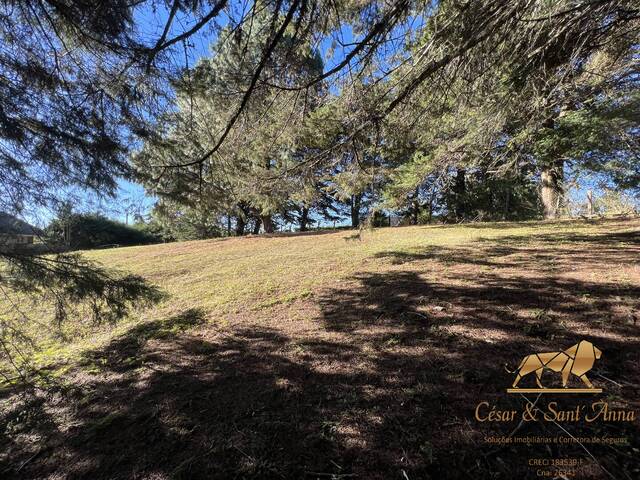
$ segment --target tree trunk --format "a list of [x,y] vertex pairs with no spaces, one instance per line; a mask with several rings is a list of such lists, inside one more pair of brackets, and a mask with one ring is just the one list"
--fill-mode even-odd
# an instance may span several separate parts
[[227,236],[231,236],[231,215],[229,214],[227,214]]
[[253,233],[254,235],[258,235],[260,233],[260,229],[261,225],[262,222],[260,217],[256,217],[253,229]]
[[454,188],[455,198],[455,217],[457,221],[463,220],[465,215],[465,204],[466,182],[466,170],[463,168],[458,168],[456,171],[456,175]]
[[509,218],[510,202],[510,190],[507,188],[505,195],[505,200],[504,209],[503,220],[505,220],[505,221]]
[[205,216],[202,212],[199,220],[200,220],[198,224],[198,230],[199,230],[198,234],[200,239],[205,239],[207,238],[209,234],[208,230],[206,226]]
[[303,232],[307,231],[307,227],[309,219],[309,208],[305,207],[302,207],[300,219],[300,231]]
[[236,225],[235,232],[236,236],[243,236],[245,231],[246,223],[243,217],[237,215],[236,220]]
[[541,188],[540,193],[543,206],[545,219],[554,219],[558,217],[560,203],[562,195],[563,167],[563,160],[558,160],[552,164],[541,167]]
[[427,219],[427,223],[430,224],[432,223],[433,212],[434,208],[434,203],[435,195],[434,188],[432,188],[429,194],[428,206]]
[[[540,168],[541,178],[540,193],[541,201],[543,206],[545,219],[553,219],[558,217],[560,204],[562,198],[562,194],[564,161],[560,159],[558,160],[545,162]],[[557,125],[557,121],[568,113],[571,108],[567,105],[562,105],[558,114],[547,119],[543,125],[546,129],[552,129]]]
[[418,225],[419,213],[420,209],[419,196],[419,192],[417,188],[416,188],[413,201],[412,204],[412,225]]
[[589,216],[593,216],[595,212],[594,207],[593,195],[593,191],[588,189],[587,194],[587,202],[588,214]]
[[265,233],[273,233],[274,231],[274,226],[273,221],[271,215],[261,215],[261,218]]
[[351,195],[351,217],[352,227],[355,228],[359,227],[360,223],[360,215],[361,195]]

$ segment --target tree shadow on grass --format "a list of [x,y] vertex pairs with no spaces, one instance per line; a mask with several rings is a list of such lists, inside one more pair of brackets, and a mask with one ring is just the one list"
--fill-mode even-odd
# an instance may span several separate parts
[[205,322],[205,312],[200,309],[189,309],[179,314],[165,319],[146,322],[129,329],[126,334],[111,341],[107,347],[97,350],[91,350],[83,353],[78,366],[83,367],[107,369],[116,372],[122,372],[139,367],[142,363],[141,352],[147,342],[152,339],[159,339],[170,340],[190,329]]
[[[133,339],[123,336],[106,349],[91,353],[90,359],[109,358],[108,362],[98,362],[103,371],[83,382],[83,395],[64,399],[64,411],[71,419],[68,425],[39,433],[53,448],[19,472],[14,468],[25,461],[20,457],[4,474],[24,478],[57,474],[69,478],[265,478],[277,477],[298,478],[306,474],[306,468],[324,467],[328,459],[336,457],[331,420],[331,408],[324,414],[332,385],[337,381],[348,383],[338,375],[318,375],[303,364],[292,362],[281,354],[289,342],[288,337],[267,328],[250,328],[208,341],[187,334],[157,341],[149,336],[147,345],[136,353],[138,329]],[[122,373],[130,367],[126,359],[135,354],[144,362],[135,372]],[[46,413],[51,417],[61,417],[59,411]]]
[[[479,243],[472,247],[430,248],[413,252],[383,252],[378,258],[402,269],[358,273],[346,287],[332,289],[319,299],[326,329],[348,334],[352,343],[377,351],[375,371],[382,372],[396,369],[402,376],[396,386],[399,399],[415,385],[430,392],[422,405],[401,421],[403,428],[418,423],[426,433],[433,462],[413,471],[451,479],[478,473],[493,478],[535,478],[536,474],[525,465],[528,458],[588,458],[580,445],[565,446],[532,445],[528,448],[499,448],[500,460],[496,462],[494,446],[482,445],[483,434],[507,435],[517,424],[480,425],[471,411],[482,399],[506,408],[513,404],[521,411],[523,399],[504,394],[514,377],[504,371],[505,364],[514,368],[525,354],[566,349],[582,339],[590,340],[604,352],[603,361],[597,362],[590,377],[606,390],[603,398],[611,400],[611,407],[637,407],[640,339],[637,324],[640,307],[640,289],[637,284],[554,275],[554,266],[565,272],[571,266],[588,266],[593,273],[604,267],[638,264],[636,233],[592,236],[556,235],[557,245],[546,246],[542,253],[548,261],[541,261],[540,254],[529,242],[554,242],[554,234]],[[632,478],[638,467],[629,447],[589,446],[589,450],[615,478]],[[575,436],[624,436],[637,448],[639,430],[636,423],[587,423],[563,425]],[[582,400],[566,396],[541,399],[540,406],[556,400],[556,408],[569,410],[586,404],[589,409],[593,396]],[[518,434],[545,435],[564,434],[556,424],[535,422],[520,429]],[[543,373],[543,384],[559,388],[559,374]],[[593,479],[606,475],[596,464]],[[526,378],[521,386],[535,387],[532,378]],[[583,387],[579,379],[571,378],[572,386]],[[389,437],[381,427],[380,443]],[[405,450],[416,452],[416,442]],[[441,266],[457,267],[444,273]],[[442,414],[434,413],[439,401]],[[431,373],[420,381],[422,371]],[[606,379],[619,379],[618,385]]]
[[411,251],[393,250],[380,252],[373,256],[379,259],[388,259],[392,264],[397,265],[428,260],[432,260],[446,264],[463,264],[504,268],[509,267],[528,268],[551,267],[574,268],[581,265],[608,267],[617,264],[640,264],[640,232],[632,231],[587,235],[568,233],[547,233],[543,234],[503,236],[498,238],[481,238],[472,244],[453,247],[431,246]]
[[[545,266],[522,250],[530,247],[509,242],[497,248],[515,248],[507,262],[491,252],[495,245],[481,242],[468,255],[496,263],[493,269],[479,271],[483,264],[467,263],[458,249],[403,254],[402,264],[393,264],[393,255],[378,258],[393,265],[385,271],[361,271],[344,284],[330,288],[311,300],[319,314],[307,323],[290,329],[278,317],[269,324],[251,320],[218,332],[202,323],[204,316],[198,309],[133,328],[106,347],[86,354],[74,380],[78,388],[63,396],[33,405],[40,418],[7,444],[0,469],[7,478],[139,478],[170,479],[287,478],[451,478],[536,478],[526,463],[528,458],[586,458],[580,445],[537,445],[497,448],[482,442],[485,435],[508,435],[519,422],[492,424],[476,422],[473,413],[481,400],[505,409],[523,409],[524,399],[505,394],[514,379],[503,366],[514,368],[526,353],[565,349],[585,337],[605,352],[590,376],[615,405],[632,405],[638,398],[639,333],[627,313],[637,309],[640,290],[636,285],[546,277]],[[588,446],[599,462],[617,478],[629,478],[637,464],[628,447]],[[638,448],[638,423],[563,424],[575,436],[625,436]],[[518,436],[562,434],[554,424],[535,421],[518,429]],[[559,409],[569,409],[594,399],[545,397],[539,405],[557,400]],[[628,249],[613,248],[602,255],[612,262],[623,261]],[[572,251],[555,244],[549,255],[566,262]],[[558,374],[544,373],[543,384],[557,386]],[[429,275],[432,268],[441,268],[440,276]],[[593,478],[604,476],[597,466]],[[457,266],[447,274],[442,266]],[[522,386],[534,386],[528,377]]]
[[[605,396],[589,395],[583,399],[570,396],[543,397],[538,405],[544,409],[554,400],[556,410],[571,410],[601,399],[613,399],[611,407],[634,409],[640,388],[638,384],[638,331],[623,318],[617,317],[609,302],[591,304],[580,312],[572,311],[570,305],[575,291],[587,291],[599,298],[622,293],[592,284],[556,284],[552,290],[524,279],[511,279],[502,290],[494,288],[499,279],[479,289],[462,288],[420,281],[416,275],[404,274],[360,275],[357,279],[363,289],[328,293],[324,307],[327,328],[348,333],[353,344],[364,345],[376,353],[373,367],[381,389],[387,388],[397,401],[368,440],[368,446],[381,451],[395,451],[398,458],[413,458],[413,465],[396,461],[396,470],[404,468],[418,478],[425,474],[437,478],[462,478],[472,473],[479,478],[536,478],[536,473],[527,466],[527,458],[583,458],[590,464],[589,458],[579,445],[535,445],[498,449],[500,460],[495,459],[495,445],[482,444],[484,435],[509,436],[519,421],[485,425],[475,420],[474,409],[482,400],[501,409],[522,411],[525,403],[522,397],[506,395],[514,377],[503,369],[508,365],[513,370],[524,355],[535,352],[563,350],[583,339],[590,340],[604,352],[603,360],[596,364],[590,375],[595,384],[605,388]],[[638,465],[630,447],[589,446],[589,450],[615,478],[630,478]],[[626,437],[636,449],[640,432],[637,423],[594,423],[563,424],[576,437]],[[511,313],[510,309],[552,306],[561,302],[564,306],[559,308],[589,329],[589,333],[575,333],[552,319],[525,320]],[[517,431],[520,436],[567,436],[557,425],[540,421],[525,425]],[[542,382],[548,387],[560,387],[560,375],[545,371]],[[420,298],[446,307],[445,311],[430,313]],[[532,377],[521,381],[521,387],[536,387]],[[593,328],[593,321],[604,316],[608,321]],[[626,292],[629,298],[638,298],[638,288]],[[572,387],[584,387],[574,376],[570,381]],[[600,468],[592,464],[597,479],[604,475]],[[603,378],[620,380],[618,386]]]

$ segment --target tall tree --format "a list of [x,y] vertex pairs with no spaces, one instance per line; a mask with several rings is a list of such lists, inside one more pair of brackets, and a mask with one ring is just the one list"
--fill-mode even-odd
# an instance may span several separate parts
[[[154,193],[187,205],[199,204],[221,215],[233,210],[246,222],[248,214],[258,218],[265,232],[274,231],[274,215],[283,209],[298,187],[295,176],[288,173],[302,158],[297,146],[300,134],[297,130],[313,107],[317,89],[310,90],[304,95],[275,88],[271,84],[298,83],[318,75],[322,68],[320,57],[304,43],[299,44],[292,33],[285,33],[262,70],[269,79],[257,84],[240,117],[242,128],[236,128],[227,135],[225,145],[203,163],[182,166],[186,159],[205,154],[219,140],[212,132],[222,129],[236,113],[235,102],[251,85],[254,66],[261,61],[262,38],[268,37],[272,16],[268,7],[257,17],[248,30],[242,25],[231,25],[220,33],[220,40],[211,46],[211,57],[201,60],[192,70],[188,70],[175,85],[178,109],[160,118],[158,136],[148,141],[140,152],[134,156],[134,162],[146,175],[146,185]],[[283,58],[287,58],[288,68],[282,69]],[[168,165],[171,174],[164,174]]]
[[[419,183],[430,176],[454,167],[458,172],[491,171],[514,178],[524,162],[534,166],[541,180],[540,197],[547,217],[555,217],[561,195],[564,170],[569,161],[586,166],[602,153],[605,157],[625,158],[628,165],[635,147],[632,138],[633,120],[629,117],[634,108],[626,108],[626,119],[609,117],[610,124],[591,115],[591,127],[588,134],[582,123],[583,136],[595,134],[595,128],[601,128],[599,147],[592,139],[583,142],[577,131],[570,132],[566,126],[576,117],[576,110],[592,109],[607,96],[617,97],[617,105],[630,102],[629,83],[637,77],[637,58],[638,29],[637,8],[630,4],[600,2],[589,7],[579,2],[534,2],[525,7],[526,14],[516,16],[512,31],[497,45],[481,42],[472,47],[475,57],[466,55],[455,58],[441,69],[441,81],[415,87],[424,95],[402,111],[397,111],[389,118],[390,128],[418,130],[414,140],[417,151],[409,160],[416,168],[402,168]],[[419,50],[437,47],[438,22],[433,22],[411,49]],[[444,2],[440,11],[442,25],[456,25],[455,19],[460,15],[455,6]],[[612,92],[619,88],[628,93],[619,95]],[[626,148],[621,141],[614,142],[615,138],[626,138]],[[515,38],[529,38],[528,42],[519,42]],[[587,148],[578,153],[579,144]]]

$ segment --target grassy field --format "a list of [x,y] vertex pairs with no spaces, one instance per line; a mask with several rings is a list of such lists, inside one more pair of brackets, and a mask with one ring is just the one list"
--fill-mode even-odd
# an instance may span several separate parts
[[[589,376],[613,407],[632,409],[639,406],[640,219],[537,223],[509,223],[393,228],[364,231],[360,241],[347,231],[212,240],[86,252],[87,256],[107,266],[140,274],[167,294],[159,305],[135,312],[119,325],[96,327],[79,317],[58,331],[47,324],[48,307],[16,298],[32,322],[28,328],[39,346],[27,355],[47,374],[52,386],[34,394],[4,388],[1,400],[0,474],[5,478],[460,478],[536,478],[525,459],[571,457],[585,459],[577,478],[638,478],[639,421],[613,424],[598,422],[563,425],[575,436],[603,434],[628,437],[631,446],[593,445],[567,445],[497,446],[482,441],[488,435],[560,433],[557,425],[542,422],[518,426],[518,421],[489,424],[475,421],[474,412],[479,400],[511,408],[523,400],[504,394],[514,379],[504,368],[515,369],[524,353],[566,349],[581,339],[589,339],[605,353]],[[560,374],[546,373],[543,382],[557,387]],[[574,398],[551,399],[570,409],[580,400]]]

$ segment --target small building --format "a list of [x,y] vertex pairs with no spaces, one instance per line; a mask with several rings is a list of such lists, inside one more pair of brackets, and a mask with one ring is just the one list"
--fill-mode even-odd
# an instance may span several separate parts
[[21,220],[12,215],[0,212],[0,248],[11,249],[15,249],[29,246],[34,244],[34,240],[39,231],[36,228]]

